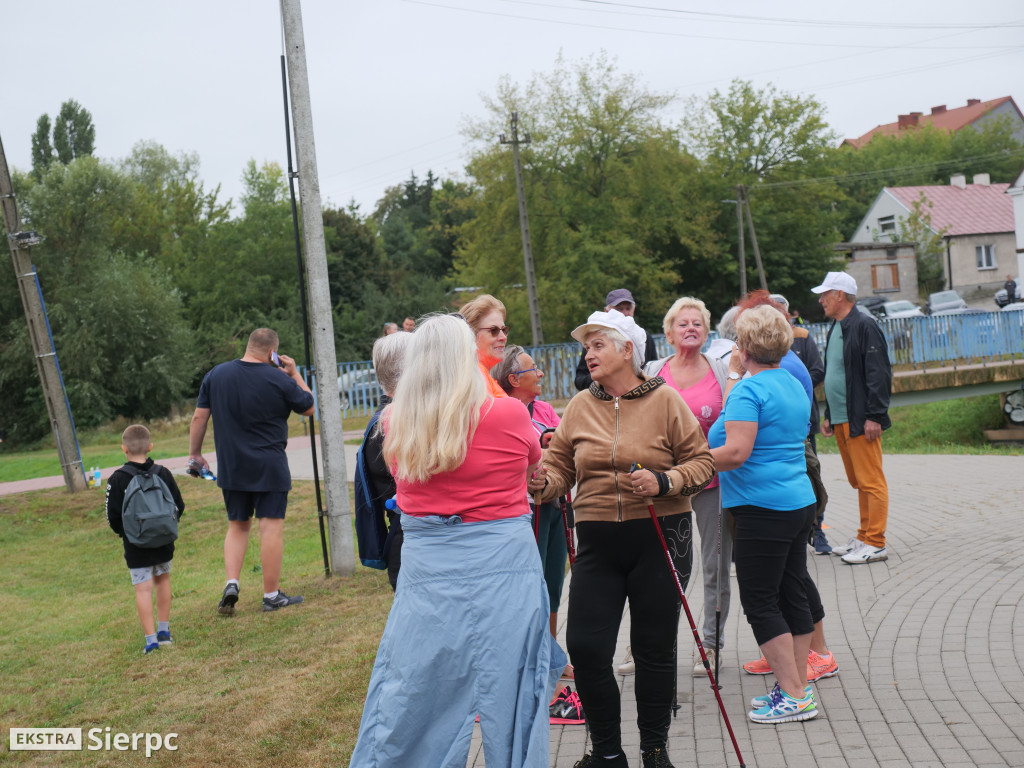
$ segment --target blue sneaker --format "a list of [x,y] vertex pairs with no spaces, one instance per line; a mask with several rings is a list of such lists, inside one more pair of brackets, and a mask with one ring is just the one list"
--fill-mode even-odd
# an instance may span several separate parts
[[818,714],[813,694],[808,695],[801,699],[794,699],[781,690],[777,683],[770,695],[772,699],[764,706],[753,710],[748,713],[749,720],[757,723],[774,724],[808,720],[814,718]]
[[[777,682],[776,685],[769,694],[753,697],[750,701],[751,707],[755,709],[759,709],[769,704],[778,686]],[[813,696],[813,693],[811,685],[807,685],[805,689],[805,694]]]
[[826,555],[831,554],[833,550],[829,543],[825,534],[820,528],[815,528],[813,534],[813,539],[812,544],[817,555]]
[[157,641],[160,646],[169,645],[173,643],[172,637],[169,631],[161,631],[157,633]]
[[159,650],[159,643],[147,643],[144,648],[143,654],[147,655]]

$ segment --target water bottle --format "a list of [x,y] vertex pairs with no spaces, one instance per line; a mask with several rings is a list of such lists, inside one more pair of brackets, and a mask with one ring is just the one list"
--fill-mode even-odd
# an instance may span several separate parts
[[100,488],[102,483],[101,478],[101,472],[100,468],[96,465],[94,472],[94,488]]

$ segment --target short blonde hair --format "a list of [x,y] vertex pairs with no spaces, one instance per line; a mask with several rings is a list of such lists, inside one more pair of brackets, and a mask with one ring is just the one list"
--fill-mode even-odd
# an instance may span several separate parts
[[147,454],[151,443],[151,434],[146,426],[139,424],[135,424],[129,426],[123,431],[121,441],[126,453],[135,456]]
[[742,311],[736,321],[737,341],[738,346],[757,363],[768,365],[777,364],[791,347],[794,338],[792,329],[788,321],[775,307],[768,305],[760,305]]
[[377,381],[383,392],[389,396],[393,395],[402,371],[403,361],[407,345],[411,340],[412,336],[407,333],[395,333],[378,338],[373,345],[372,354],[372,361]]
[[461,307],[459,312],[468,324],[474,335],[479,331],[483,318],[488,314],[494,311],[499,311],[504,318],[506,314],[506,309],[503,303],[492,295],[484,294],[477,297]]
[[666,314],[663,320],[663,330],[669,343],[672,343],[672,335],[671,331],[677,315],[684,309],[694,309],[700,312],[704,324],[706,340],[711,328],[711,314],[703,301],[694,297],[681,297],[675,301]]
[[390,409],[383,453],[387,464],[396,467],[395,478],[409,482],[425,482],[433,475],[454,470],[463,463],[480,419],[480,411],[487,398],[484,380],[478,368],[474,335],[464,321],[451,315],[435,315],[423,322],[409,338],[403,368]]

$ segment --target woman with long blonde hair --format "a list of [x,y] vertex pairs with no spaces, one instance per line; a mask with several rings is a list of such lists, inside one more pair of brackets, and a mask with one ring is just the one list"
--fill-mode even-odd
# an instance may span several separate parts
[[517,398],[490,398],[478,370],[474,334],[460,316],[434,316],[418,327],[407,348],[404,368],[387,421],[383,455],[393,469],[404,536],[399,584],[373,669],[356,747],[350,763],[353,767],[409,765],[466,765],[475,718],[479,715],[487,765],[512,768],[549,764],[548,700],[567,659],[548,631],[548,597],[530,521],[525,480],[540,460],[540,445],[526,408]]

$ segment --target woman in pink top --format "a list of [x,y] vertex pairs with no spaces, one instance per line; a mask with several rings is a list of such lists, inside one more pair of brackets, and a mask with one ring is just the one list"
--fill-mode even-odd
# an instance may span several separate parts
[[502,360],[510,329],[505,323],[505,308],[502,302],[487,293],[472,300],[462,307],[459,312],[466,321],[475,335],[478,365],[480,371],[484,378],[488,394],[494,397],[502,398],[507,396],[506,392],[502,389],[491,375],[490,370]]
[[[700,424],[705,437],[722,410],[723,394],[729,369],[720,359],[701,353],[709,335],[711,316],[703,301],[692,297],[684,297],[677,300],[665,315],[663,325],[666,338],[675,350],[673,355],[647,364],[644,372],[651,376],[660,376],[681,395]],[[700,494],[691,498],[700,538],[704,580],[704,604],[703,645],[712,667],[723,644],[724,627],[730,604],[730,585],[729,576],[733,542],[731,520],[728,514],[720,521],[720,494],[719,483],[717,475]],[[693,669],[694,677],[703,677],[706,673],[699,658]]]
[[540,445],[526,407],[516,398],[490,398],[478,369],[474,335],[462,318],[436,315],[419,326],[407,347],[403,372],[389,414],[383,453],[395,477],[404,538],[399,586],[377,654],[351,766],[466,765],[476,715],[480,721],[486,764],[511,768],[549,764],[548,701],[567,659],[548,631],[548,601],[526,501],[526,478],[540,460]]
[[[553,428],[558,426],[560,419],[552,406],[537,398],[541,393],[544,373],[529,354],[519,344],[506,347],[504,359],[492,371],[494,378],[510,397],[521,401],[527,406],[537,435],[545,448],[550,441]],[[553,637],[557,634],[557,615],[564,582],[567,556],[567,547],[561,509],[559,503],[543,502],[535,512],[538,516],[537,541],[548,591],[550,612],[550,630]]]

